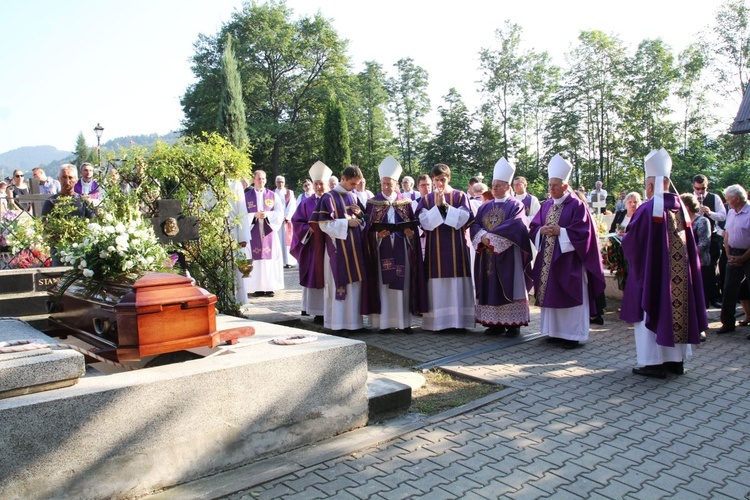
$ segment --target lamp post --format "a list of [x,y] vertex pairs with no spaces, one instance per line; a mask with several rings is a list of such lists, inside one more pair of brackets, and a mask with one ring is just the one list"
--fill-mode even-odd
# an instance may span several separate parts
[[94,129],[97,139],[97,144],[98,158],[99,168],[101,168],[101,158],[100,139],[102,135],[104,129],[98,122],[97,125]]

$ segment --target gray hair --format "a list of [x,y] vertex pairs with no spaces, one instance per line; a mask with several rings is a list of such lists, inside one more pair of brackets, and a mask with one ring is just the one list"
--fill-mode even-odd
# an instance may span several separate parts
[[58,174],[58,179],[59,179],[63,172],[68,170],[72,170],[76,175],[77,178],[78,176],[78,169],[75,165],[68,163],[60,166]]
[[636,199],[639,204],[641,203],[642,199],[641,200],[641,195],[637,192],[634,191],[627,194],[626,195],[624,199],[624,201],[627,201],[631,197]]
[[724,191],[724,196],[727,197],[732,196],[730,197],[738,198],[740,201],[745,202],[747,201],[747,193],[743,187],[737,184],[727,186]]

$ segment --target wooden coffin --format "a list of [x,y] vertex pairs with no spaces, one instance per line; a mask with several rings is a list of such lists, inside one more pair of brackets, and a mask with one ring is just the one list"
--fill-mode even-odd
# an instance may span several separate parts
[[[131,287],[120,284],[107,284],[101,292],[92,297],[77,283],[68,288],[60,298],[55,290],[49,292],[54,296],[51,302],[49,321],[56,335],[72,335],[96,347],[95,354],[117,361],[136,361],[144,357],[199,347],[216,347],[222,340],[221,332],[216,332],[216,296],[199,287],[193,285],[191,279],[177,274],[153,273],[140,278]],[[236,333],[236,337],[251,335],[255,332]]]

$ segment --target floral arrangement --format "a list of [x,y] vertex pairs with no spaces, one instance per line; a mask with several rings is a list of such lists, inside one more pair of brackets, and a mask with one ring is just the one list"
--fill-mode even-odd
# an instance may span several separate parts
[[138,216],[121,220],[109,213],[104,213],[98,222],[89,222],[80,242],[74,242],[67,248],[60,250],[60,258],[63,264],[73,266],[72,270],[67,273],[61,283],[60,289],[61,293],[76,280],[83,279],[84,285],[93,295],[105,282],[118,281],[133,282],[145,273],[162,271],[172,266],[172,261],[156,237],[151,224]]
[[609,237],[607,243],[602,247],[601,252],[603,265],[616,277],[618,285],[618,289],[624,290],[628,271],[628,265],[623,252],[621,243],[622,239],[620,235],[614,235]]
[[0,246],[8,248],[12,254],[3,260],[6,267],[15,268],[45,267],[50,265],[50,250],[43,233],[41,222],[23,211],[13,210],[7,210],[0,219]]

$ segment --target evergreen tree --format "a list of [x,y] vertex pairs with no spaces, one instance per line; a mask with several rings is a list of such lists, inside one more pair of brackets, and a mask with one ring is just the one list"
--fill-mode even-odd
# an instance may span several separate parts
[[222,86],[218,117],[218,127],[220,132],[231,144],[240,149],[244,149],[248,144],[247,128],[241,81],[233,48],[233,38],[229,34],[221,61]]
[[76,158],[77,165],[80,167],[81,164],[88,162],[93,162],[94,153],[92,148],[88,148],[83,132],[79,132],[74,150]]
[[427,168],[438,163],[444,163],[450,166],[452,171],[473,171],[476,166],[470,154],[473,135],[471,127],[471,117],[466,106],[463,102],[460,95],[455,88],[451,88],[448,95],[443,97],[447,105],[438,107],[440,119],[437,125],[437,133],[427,144],[423,163]]
[[[198,136],[204,131],[216,130],[220,92],[220,49],[230,34],[234,40],[234,50],[238,61],[250,141],[253,145],[253,162],[269,169],[269,176],[279,175],[283,165],[293,165],[301,172],[307,168],[309,157],[309,146],[302,149],[300,145],[310,146],[321,140],[322,119],[330,91],[337,77],[344,74],[347,62],[345,51],[346,42],[340,39],[330,22],[320,14],[293,20],[293,11],[282,2],[259,3],[245,2],[242,9],[234,12],[230,21],[222,26],[218,34],[212,37],[201,36],[195,46],[192,69],[198,81],[189,87],[181,102],[185,115],[185,133]],[[289,156],[292,151],[298,156]]]
[[350,163],[350,157],[349,140],[347,123],[343,107],[337,99],[332,98],[329,103],[326,112],[324,125],[323,162],[336,172],[347,167]]

